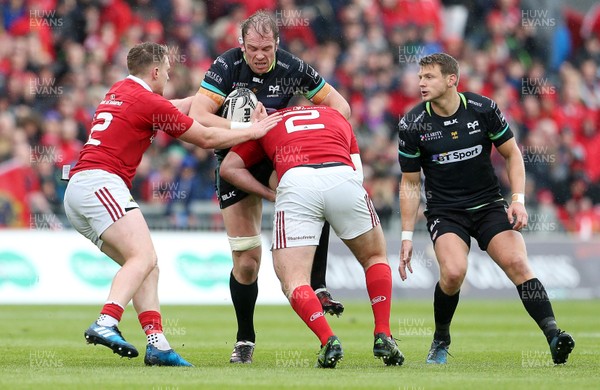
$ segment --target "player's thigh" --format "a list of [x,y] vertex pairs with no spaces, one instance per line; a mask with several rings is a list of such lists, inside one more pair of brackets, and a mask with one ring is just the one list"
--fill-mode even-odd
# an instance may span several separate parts
[[495,235],[491,240],[487,248],[487,252],[490,256],[503,270],[511,280],[517,285],[534,277],[533,273],[527,259],[527,253],[525,243],[522,236],[519,232],[512,230],[507,230]]
[[456,233],[449,232],[437,237],[434,245],[434,249],[442,277],[447,276],[451,276],[454,278],[462,278],[466,274],[468,262],[468,256],[469,248],[463,239]]
[[302,285],[309,284],[314,254],[316,249],[316,245],[308,245],[304,246],[297,246],[273,250],[273,256],[274,268],[277,276],[281,282],[283,291],[287,294],[292,292],[297,287]]
[[139,207],[132,197],[123,180],[118,176],[102,170],[87,170],[75,174],[69,182],[65,193],[64,204],[66,215],[74,228],[100,248],[103,246],[102,235],[111,225],[125,216],[128,210]]
[[387,264],[386,244],[384,235],[380,224],[365,233],[353,239],[343,241],[348,247],[363,267],[367,268],[375,263],[386,262]]
[[103,242],[102,250],[104,251],[104,246],[108,246],[106,250],[119,255],[125,262],[133,258],[140,259],[147,262],[153,266],[156,265],[156,255],[147,224],[139,208],[136,208],[129,211],[121,218],[115,222],[101,234],[101,238]]
[[262,199],[254,195],[248,195],[237,202],[221,210],[228,237],[252,237],[260,234],[262,214]]

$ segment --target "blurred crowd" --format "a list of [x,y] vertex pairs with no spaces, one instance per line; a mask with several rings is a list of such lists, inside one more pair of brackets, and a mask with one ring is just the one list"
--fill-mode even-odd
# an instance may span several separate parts
[[[315,0],[206,0],[10,0],[2,2],[0,34],[0,226],[29,226],[62,220],[62,199],[66,183],[60,180],[62,164],[73,164],[86,140],[95,108],[111,84],[127,76],[126,54],[133,45],[146,40],[167,44],[172,68],[165,97],[179,98],[195,94],[215,56],[237,45],[240,22],[258,9],[271,9],[281,30],[281,46],[310,63],[352,104],[352,123],[360,143],[366,185],[385,226],[398,217],[398,184],[401,172],[397,160],[397,124],[402,115],[420,100],[417,74],[419,57],[444,50],[459,60],[461,67],[459,90],[480,93],[495,100],[507,118],[521,146],[528,176],[527,199],[533,231],[570,231],[585,239],[600,231],[600,4],[584,12],[571,8],[566,1],[526,0]],[[164,135],[157,137],[142,162],[131,191],[137,201],[159,211],[173,228],[193,228],[201,225],[193,204],[216,202],[213,185],[215,161],[212,152],[185,145]],[[500,158],[495,157],[503,190],[510,191]],[[219,227],[218,211],[211,226]]]

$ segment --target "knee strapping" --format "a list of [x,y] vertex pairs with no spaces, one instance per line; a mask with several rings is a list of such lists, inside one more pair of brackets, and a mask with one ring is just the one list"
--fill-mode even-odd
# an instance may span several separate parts
[[228,237],[230,245],[232,251],[245,251],[260,247],[262,242],[260,234],[255,236],[247,237]]

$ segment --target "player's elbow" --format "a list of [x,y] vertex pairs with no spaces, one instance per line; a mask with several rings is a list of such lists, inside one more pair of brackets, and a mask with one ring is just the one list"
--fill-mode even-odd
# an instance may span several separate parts
[[231,165],[224,162],[225,163],[222,163],[219,169],[219,176],[226,181],[231,183],[235,181],[235,172],[234,174],[235,169],[233,169]]
[[348,102],[344,99],[342,99],[342,101],[338,110],[344,117],[345,119],[349,120],[351,115],[351,108]]

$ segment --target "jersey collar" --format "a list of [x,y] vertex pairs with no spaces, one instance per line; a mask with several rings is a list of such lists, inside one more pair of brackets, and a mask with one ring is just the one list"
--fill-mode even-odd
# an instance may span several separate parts
[[143,80],[142,79],[132,75],[128,75],[127,78],[132,80],[136,82],[146,89],[150,92],[153,92],[149,85]]
[[[465,96],[462,93],[458,92],[458,94],[460,97],[462,102],[465,109],[467,108],[467,100]],[[426,110],[429,115],[432,116],[431,109],[431,103],[432,102],[428,101],[426,103]]]

